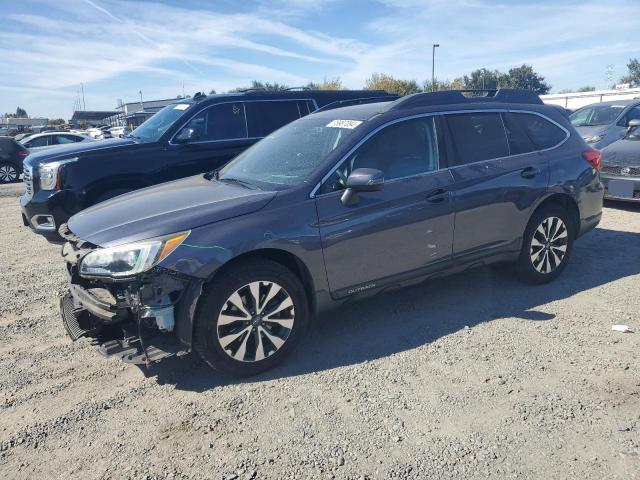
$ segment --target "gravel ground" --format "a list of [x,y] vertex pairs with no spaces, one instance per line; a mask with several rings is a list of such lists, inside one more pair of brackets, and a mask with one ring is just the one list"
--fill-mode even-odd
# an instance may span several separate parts
[[0,187],[2,275],[0,279],[0,468],[3,478],[163,478],[259,479],[264,478],[424,478],[640,479],[640,333],[613,333],[612,324],[627,324],[640,332],[640,208],[609,204],[600,227],[577,242],[571,263],[559,281],[540,287],[523,286],[503,269],[481,269],[377,297],[316,322],[297,352],[281,367],[260,377],[239,381],[210,371],[190,355],[146,369],[100,357],[87,339],[72,343],[65,335],[57,310],[58,297],[64,290],[64,270],[58,249],[21,226],[16,187]]

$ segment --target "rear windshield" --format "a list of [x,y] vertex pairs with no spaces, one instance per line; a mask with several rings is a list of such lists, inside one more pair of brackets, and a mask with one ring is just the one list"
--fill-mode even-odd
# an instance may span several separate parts
[[254,185],[260,188],[275,189],[286,189],[303,183],[313,171],[319,167],[329,154],[345,141],[362,122],[350,120],[329,120],[325,117],[316,117],[312,115],[293,122],[272,133],[237,157],[220,171],[219,180],[237,180]]
[[600,126],[614,123],[615,121],[625,108],[625,105],[594,105],[590,106],[584,107],[571,114],[569,118],[574,127],[587,126]]

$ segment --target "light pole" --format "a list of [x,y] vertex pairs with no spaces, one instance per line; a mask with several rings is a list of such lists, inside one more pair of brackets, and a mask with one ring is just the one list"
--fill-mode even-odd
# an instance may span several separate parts
[[143,99],[142,95],[142,91],[140,89],[139,91],[140,97],[140,101],[141,111],[144,111]]
[[432,53],[432,92],[436,91],[435,76],[435,49],[441,45],[437,44],[433,44]]

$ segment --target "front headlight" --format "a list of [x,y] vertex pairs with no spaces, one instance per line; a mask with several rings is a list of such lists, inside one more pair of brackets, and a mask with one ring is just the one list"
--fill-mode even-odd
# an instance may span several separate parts
[[89,277],[102,276],[116,277],[117,278],[131,276],[148,270],[172,253],[187,237],[190,232],[188,231],[160,238],[96,250],[88,254],[80,262],[80,275]]
[[53,190],[59,187],[59,181],[60,167],[65,164],[77,161],[77,157],[41,165],[38,170],[40,182],[39,184],[41,190]]
[[606,136],[603,134],[598,134],[600,135],[596,135],[585,137],[583,137],[584,141],[587,143],[594,143],[598,142],[604,138]]

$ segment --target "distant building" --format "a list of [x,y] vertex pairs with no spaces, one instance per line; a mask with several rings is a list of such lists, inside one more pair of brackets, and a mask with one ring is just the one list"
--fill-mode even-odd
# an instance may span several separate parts
[[559,105],[568,109],[575,110],[584,106],[605,101],[627,100],[629,99],[640,98],[640,88],[618,88],[611,90],[600,90],[584,92],[540,95],[544,103]]
[[49,119],[45,118],[24,118],[4,117],[0,117],[0,128],[6,128],[8,131],[15,130],[21,131],[25,129],[34,127],[43,126],[47,125]]
[[94,126],[99,125],[103,125],[106,118],[112,116],[118,112],[112,111],[75,111],[70,121],[71,127],[77,128],[81,126],[91,125]]
[[145,121],[167,105],[174,103],[180,98],[171,98],[173,99],[156,100],[139,102],[123,103],[120,101],[113,115],[105,119],[105,123],[112,126],[126,126],[133,130]]

